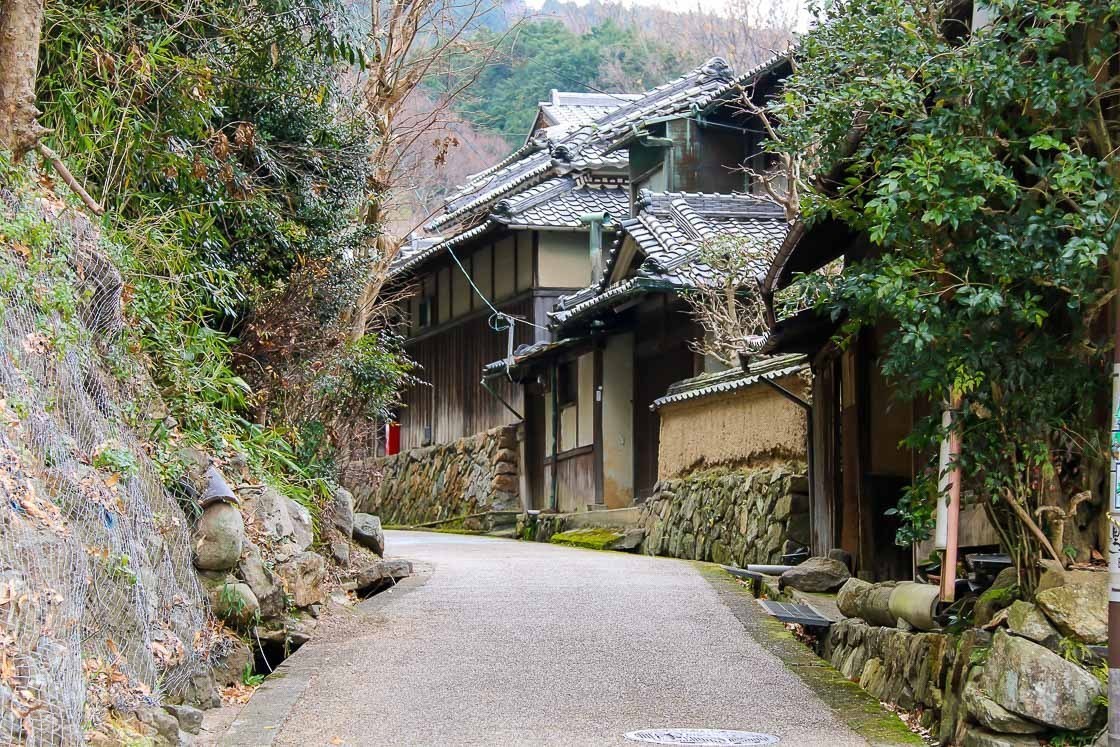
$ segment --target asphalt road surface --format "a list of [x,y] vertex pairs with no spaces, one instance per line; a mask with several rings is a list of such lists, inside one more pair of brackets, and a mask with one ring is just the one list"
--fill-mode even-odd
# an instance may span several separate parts
[[783,746],[840,746],[869,744],[848,726],[843,707],[829,706],[771,649],[743,615],[762,615],[750,599],[734,604],[696,564],[676,560],[461,535],[387,531],[388,555],[413,560],[419,574],[324,625],[324,631],[292,656],[241,711],[220,745],[631,745],[624,734],[650,728],[704,728],[740,730],[776,735]]

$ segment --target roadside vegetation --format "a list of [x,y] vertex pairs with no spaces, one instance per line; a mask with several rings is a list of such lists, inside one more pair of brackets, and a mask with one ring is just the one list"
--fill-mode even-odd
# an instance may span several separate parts
[[829,24],[821,23],[800,41],[794,75],[767,114],[777,134],[768,147],[788,166],[807,224],[835,217],[871,240],[868,255],[819,287],[820,308],[842,322],[841,344],[866,325],[884,324],[888,332],[880,364],[907,398],[931,403],[930,413],[908,438],[909,445],[932,457],[929,467],[898,506],[903,544],[928,536],[938,495],[937,459],[942,403],[964,399],[952,427],[961,433],[966,495],[983,505],[1019,566],[1033,575],[1036,557],[1066,560],[1060,527],[1079,502],[1104,493],[1107,428],[1094,414],[1107,399],[1115,268],[1120,257],[1120,119],[1117,115],[1120,5],[1112,0],[1069,2],[995,0],[984,7],[995,22],[973,30],[960,4],[875,0],[828,5]]

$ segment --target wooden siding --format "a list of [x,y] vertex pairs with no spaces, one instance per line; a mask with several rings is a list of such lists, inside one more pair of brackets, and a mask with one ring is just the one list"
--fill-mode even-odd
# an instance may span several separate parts
[[[409,388],[404,394],[399,418],[402,428],[402,448],[414,448],[424,445],[425,426],[431,427],[431,443],[444,443],[498,426],[512,423],[518,420],[500,401],[481,386],[482,368],[486,364],[507,356],[507,333],[490,330],[488,312],[483,311],[449,327],[408,342],[405,349],[420,368],[417,375],[424,383]],[[522,387],[507,380],[496,379],[490,384],[514,409],[523,414]],[[533,299],[527,295],[499,307],[506,313],[532,319]],[[531,343],[534,337],[534,329],[525,325],[515,325],[514,346]]]
[[[556,468],[557,496],[557,510],[563,513],[585,510],[586,506],[596,503],[595,480],[595,453],[591,447],[582,447],[558,456]],[[551,496],[551,458],[546,458],[544,482],[545,495],[544,500],[545,506]]]

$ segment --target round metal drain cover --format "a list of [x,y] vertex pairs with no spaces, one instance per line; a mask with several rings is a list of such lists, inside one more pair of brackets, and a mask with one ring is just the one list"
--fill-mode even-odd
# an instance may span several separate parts
[[769,734],[729,730],[711,729],[646,729],[625,734],[626,739],[637,742],[665,745],[690,745],[696,747],[715,747],[776,744],[780,742],[779,738]]

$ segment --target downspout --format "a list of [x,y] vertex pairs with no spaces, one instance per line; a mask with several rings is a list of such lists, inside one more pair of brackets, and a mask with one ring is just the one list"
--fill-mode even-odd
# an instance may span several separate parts
[[523,416],[514,409],[498,392],[491,388],[485,377],[480,382],[480,384],[487,392],[493,396],[508,410],[520,421],[524,420]]
[[603,228],[611,221],[610,213],[604,212],[583,214],[580,218],[580,223],[589,226],[589,243],[592,286],[596,285],[602,280],[605,270],[602,243]]
[[[760,379],[788,400],[804,410],[806,418],[806,441],[807,477],[810,494],[815,490],[814,473],[814,436],[812,406],[810,402],[800,397],[771,379],[763,377]],[[812,501],[810,501],[810,522],[813,523]],[[810,554],[813,550],[812,545],[813,537],[811,533],[810,540]]]
[[[960,487],[961,477],[959,463],[960,447],[960,434],[952,427],[956,411],[961,407],[961,394],[954,392],[948,405],[943,412],[942,427],[948,431],[947,437],[942,440],[939,457],[939,485],[935,531],[935,547],[943,550],[940,597],[943,603],[952,603],[955,599],[956,573],[958,550],[958,537],[960,506]],[[948,492],[948,500],[943,500],[941,496]]]

